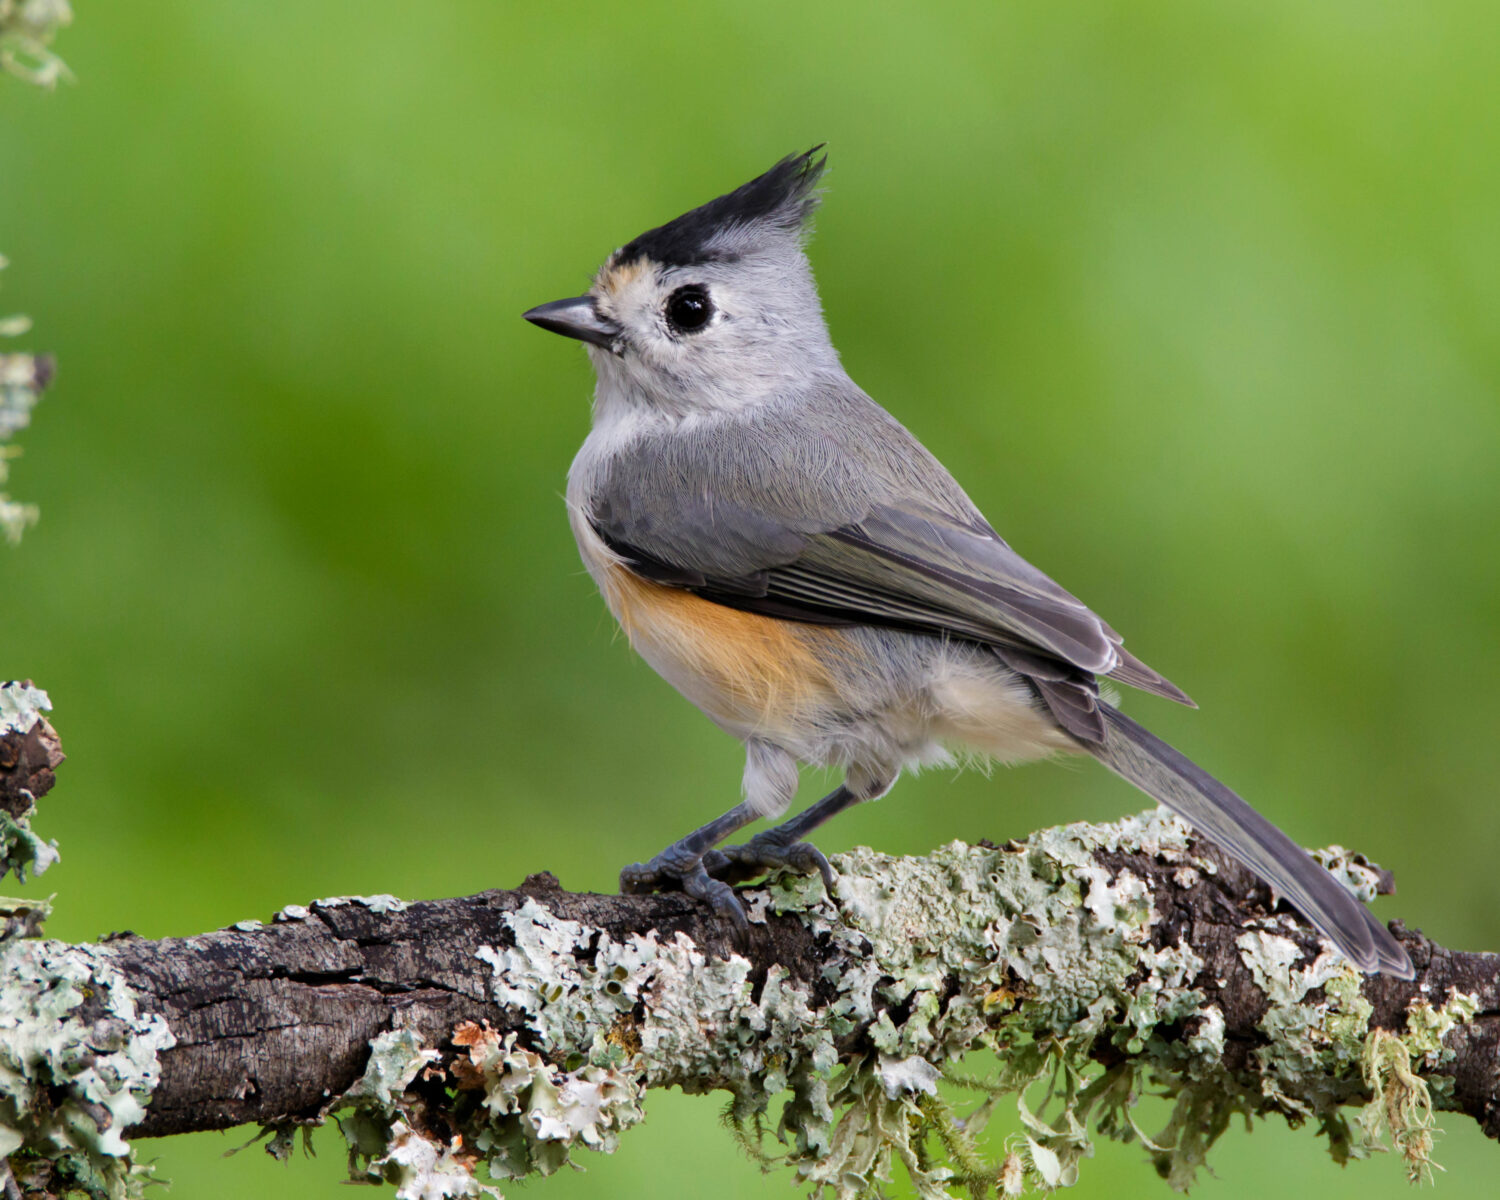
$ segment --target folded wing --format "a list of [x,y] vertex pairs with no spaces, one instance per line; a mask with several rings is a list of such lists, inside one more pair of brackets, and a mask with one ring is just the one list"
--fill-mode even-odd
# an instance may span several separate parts
[[792,619],[831,624],[872,624],[952,636],[992,646],[1007,665],[1028,676],[1063,726],[1086,741],[1101,741],[1106,733],[1098,709],[1095,676],[1103,675],[1181,703],[1192,703],[1183,692],[1123,649],[1119,635],[1071,594],[1025,560],[979,520],[950,516],[920,502],[873,504],[858,519],[824,530],[802,530],[720,499],[708,505],[678,507],[671,524],[671,538],[654,537],[644,523],[619,520],[617,505],[593,522],[602,539],[639,574],[732,607]]

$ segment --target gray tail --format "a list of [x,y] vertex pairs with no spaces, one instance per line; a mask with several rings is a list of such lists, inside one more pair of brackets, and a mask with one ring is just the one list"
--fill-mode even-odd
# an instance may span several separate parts
[[1404,948],[1355,896],[1301,848],[1236,794],[1186,757],[1111,706],[1099,704],[1109,731],[1103,743],[1086,746],[1106,766],[1175,812],[1224,851],[1268,882],[1362,971],[1413,979],[1414,969]]

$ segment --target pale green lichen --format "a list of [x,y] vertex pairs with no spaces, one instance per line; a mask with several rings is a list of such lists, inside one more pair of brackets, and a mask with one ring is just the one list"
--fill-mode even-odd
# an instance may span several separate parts
[[[1399,1034],[1369,1026],[1373,1008],[1361,993],[1361,975],[1345,960],[1327,951],[1306,968],[1297,968],[1298,952],[1290,940],[1260,931],[1239,938],[1242,954],[1271,1003],[1260,1025],[1267,1043],[1256,1051],[1265,1097],[1290,1117],[1320,1119],[1337,1160],[1366,1156],[1387,1138],[1404,1159],[1413,1182],[1428,1178],[1433,1168],[1434,1098],[1446,1099],[1451,1083],[1440,1071],[1452,1055],[1442,1040],[1455,1027],[1472,1019],[1478,1008],[1477,997],[1455,991],[1440,1009],[1423,1000],[1408,1007],[1405,1031]],[[1353,1126],[1339,1110],[1367,1093],[1371,1097]],[[1411,1069],[1414,1061],[1428,1073],[1427,1079]],[[1321,989],[1321,999],[1308,998]]]
[[408,907],[406,902],[390,894],[376,894],[367,896],[357,895],[338,896],[320,899],[313,902],[312,907],[328,909],[349,906],[360,906],[380,915],[387,915],[403,911]]
[[30,822],[36,811],[34,803],[15,817],[0,809],[0,879],[13,870],[22,883],[41,875],[61,858],[55,840],[44,840],[32,830]]
[[[1153,905],[1146,883],[1128,872],[1108,873],[1093,858],[1097,850],[1145,846],[1190,870],[1213,869],[1191,856],[1186,828],[1158,812],[1110,827],[1047,830],[1016,849],[980,849],[953,842],[926,859],[902,859],[860,849],[839,859],[835,909],[816,878],[782,876],[751,904],[752,915],[792,911],[844,953],[815,988],[773,965],[757,989],[744,958],[710,959],[684,936],[633,935],[623,941],[555,914],[534,897],[506,917],[512,944],[478,950],[493,969],[492,998],[521,1012],[538,1053],[560,1070],[621,1070],[647,1088],[674,1085],[691,1092],[719,1089],[731,1092],[730,1118],[753,1153],[773,1100],[785,1098],[774,1133],[803,1181],[842,1197],[869,1193],[901,1162],[921,1195],[937,1196],[952,1186],[995,1186],[1000,1168],[983,1163],[971,1140],[999,1094],[1015,1093],[1028,1128],[1024,1170],[1034,1182],[1053,1187],[1071,1181],[1090,1145],[1083,1121],[1133,1101],[1133,1087],[1098,1087],[1085,1077],[1088,1048],[1102,1035],[1139,1047],[1161,1021],[1203,1017],[1208,1007],[1184,987],[1199,964],[1188,948],[1146,954]],[[998,1080],[976,1081],[992,1095],[961,1123],[935,1093],[937,1080],[978,1045],[996,1052],[1003,1064]],[[1056,1113],[1033,1113],[1025,1089],[1043,1077],[1063,1082]],[[840,1065],[838,1040],[863,1029],[873,1052]],[[1222,1016],[1200,1023],[1211,1033],[1222,1039]]]
[[11,681],[0,684],[0,735],[11,732],[27,733],[53,707],[46,692],[28,683]]
[[393,1184],[397,1200],[437,1200],[499,1193],[478,1183],[473,1174],[474,1156],[463,1153],[461,1137],[444,1141],[411,1124],[403,1103],[403,1094],[418,1074],[442,1057],[436,1050],[423,1049],[419,1037],[407,1030],[389,1030],[371,1042],[371,1055],[362,1077],[335,1106],[340,1128],[348,1146],[352,1179]]
[[[407,1031],[390,1031],[374,1039],[370,1060],[361,1079],[333,1107],[350,1151],[351,1178],[393,1183],[398,1200],[501,1194],[491,1185],[478,1182],[476,1171],[483,1164],[493,1179],[522,1179],[533,1174],[549,1175],[573,1162],[573,1152],[584,1148],[610,1153],[617,1147],[619,1133],[643,1119],[640,1085],[617,1068],[592,1064],[563,1071],[533,1051],[517,1045],[514,1032],[502,1037],[488,1027],[466,1022],[453,1033],[461,1054],[445,1071],[433,1065],[442,1057]],[[443,1081],[451,1101],[442,1129],[433,1128],[431,1113],[403,1095],[419,1074]]]
[[1316,1119],[1336,1162],[1366,1157],[1374,1146],[1363,1124],[1350,1121],[1344,1106],[1359,1102],[1368,1091],[1361,1065],[1371,1034],[1369,1022],[1373,1008],[1361,993],[1362,975],[1341,956],[1328,949],[1306,966],[1298,966],[1302,954],[1290,939],[1259,929],[1238,938],[1242,958],[1270,1003],[1259,1027],[1265,1042],[1254,1051],[1260,1085],[1259,1095],[1242,1097],[1236,1107],[1247,1114],[1278,1112],[1293,1124]]
[[[1428,1162],[1431,1097],[1443,1059],[1442,1036],[1473,1012],[1472,998],[1453,997],[1441,1010],[1418,1004],[1403,1036],[1373,1032],[1359,974],[1330,949],[1305,962],[1278,915],[1246,929],[1239,950],[1268,1001],[1251,1075],[1224,1063],[1226,1016],[1197,984],[1206,964],[1189,945],[1151,946],[1159,900],[1146,877],[1102,865],[1101,852],[1146,852],[1165,862],[1182,886],[1212,871],[1181,822],[1160,809],[1109,825],[1058,827],[1000,849],[952,843],[924,859],[898,858],[860,849],[839,857],[832,900],[817,877],[782,876],[746,897],[752,922],[774,912],[795,914],[832,953],[820,978],[808,983],[774,965],[758,980],[744,958],[711,959],[682,934],[614,936],[556,914],[537,896],[504,916],[508,941],[476,950],[491,969],[491,998],[518,1015],[520,1035],[467,1024],[455,1033],[460,1056],[439,1062],[413,1039],[377,1041],[366,1078],[342,1101],[357,1172],[397,1182],[399,1196],[481,1195],[480,1168],[498,1181],[557,1170],[584,1148],[606,1151],[640,1117],[642,1094],[652,1086],[729,1092],[728,1121],[743,1145],[763,1166],[781,1160],[817,1191],[848,1199],[880,1193],[899,1162],[920,1196],[1003,1194],[1071,1185],[1099,1135],[1141,1145],[1171,1186],[1186,1189],[1233,1118],[1280,1114],[1293,1123],[1316,1120],[1340,1160],[1366,1153],[1383,1133],[1412,1161]],[[992,1163],[977,1148],[982,1129],[1003,1102],[1012,1104],[1023,1130]],[[1141,1128],[1136,1104],[1147,1092],[1168,1098],[1173,1109],[1159,1132]],[[439,1122],[429,1102],[440,1084],[452,1102]],[[957,1089],[977,1095],[961,1114],[945,1097]],[[1342,1116],[1346,1105],[1370,1101],[1359,1124]],[[973,1072],[978,1056],[989,1055],[991,1070]]]
[[[60,856],[55,841],[44,840],[31,830],[30,819],[36,813],[33,797],[32,803],[16,816],[0,809],[0,879],[13,870],[21,882],[38,877],[58,861]],[[27,683],[12,681],[0,684],[0,736],[13,732],[28,733],[52,706],[46,692]]]
[[383,1137],[383,1153],[371,1161],[364,1173],[370,1181],[382,1181],[394,1185],[396,1200],[444,1200],[485,1195],[498,1198],[501,1194],[495,1188],[479,1183],[474,1174],[472,1156],[463,1154],[459,1141],[443,1143],[397,1119]]
[[1380,871],[1363,855],[1336,844],[1322,849],[1311,851],[1311,856],[1350,889],[1362,903],[1371,903],[1379,893],[1382,880]]
[[408,1030],[392,1030],[381,1034],[371,1042],[371,1054],[360,1080],[345,1093],[344,1099],[356,1105],[370,1104],[385,1112],[393,1112],[402,1094],[419,1072],[442,1056],[436,1051],[424,1048],[416,1034]]
[[29,1164],[46,1160],[58,1181],[97,1200],[140,1196],[151,1172],[134,1161],[122,1132],[144,1116],[149,1095],[159,1080],[159,1054],[176,1042],[163,1018],[139,1013],[134,993],[115,966],[108,948],[14,937],[0,945],[0,1155],[9,1160],[4,1170],[24,1177]]
[[0,946],[7,944],[13,939],[39,937],[44,923],[51,913],[51,899],[0,897]]
[[33,84],[51,88],[61,79],[71,78],[66,66],[49,48],[56,31],[72,22],[72,14],[68,0],[0,0],[0,69]]
[[[288,904],[273,916],[273,924],[308,920],[315,909],[333,909],[349,906],[362,906],[379,915],[386,915],[403,911],[407,906],[406,902],[390,894],[378,894],[369,896],[354,895],[330,897],[312,901],[310,905]],[[242,927],[247,923],[241,922],[236,927]]]
[[1450,988],[1449,999],[1440,1007],[1434,1007],[1429,1001],[1419,1001],[1409,1007],[1407,1013],[1407,1028],[1401,1039],[1413,1057],[1419,1058],[1426,1069],[1434,1071],[1453,1058],[1453,1052],[1443,1045],[1443,1039],[1452,1029],[1473,1019],[1479,1008],[1478,996]]
[[572,1151],[585,1148],[610,1154],[618,1146],[618,1134],[643,1119],[640,1084],[614,1066],[591,1064],[564,1071],[517,1045],[514,1032],[501,1038],[491,1029],[470,1025],[459,1030],[454,1040],[468,1051],[468,1060],[454,1064],[460,1088],[476,1089],[483,1095],[482,1108],[486,1116],[469,1138],[479,1152],[487,1157],[491,1173],[497,1178],[520,1179],[536,1171],[546,1176],[573,1162]]
[[[1385,1136],[1406,1163],[1409,1177],[1413,1183],[1430,1181],[1432,1169],[1443,1169],[1432,1159],[1433,1135],[1436,1131],[1434,1093],[1446,1100],[1453,1081],[1440,1073],[1442,1065],[1452,1059],[1454,1053],[1443,1045],[1443,1037],[1456,1027],[1473,1019],[1478,1010],[1478,996],[1452,989],[1446,1004],[1438,1008],[1423,1000],[1408,1007],[1406,1030],[1400,1035],[1375,1028],[1367,1038],[1362,1059],[1363,1079],[1372,1097],[1359,1119],[1366,1145],[1376,1145]],[[1413,1063],[1430,1073],[1426,1078],[1413,1071]]]

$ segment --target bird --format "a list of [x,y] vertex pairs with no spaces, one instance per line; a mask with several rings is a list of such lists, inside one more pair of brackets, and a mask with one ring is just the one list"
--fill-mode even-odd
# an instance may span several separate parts
[[[626,894],[679,889],[714,909],[742,945],[749,925],[732,883],[780,869],[819,874],[833,896],[833,868],[807,836],[836,813],[886,794],[903,771],[973,753],[1007,764],[1086,753],[1166,807],[1275,889],[1362,972],[1412,978],[1411,959],[1393,934],[1338,879],[1228,787],[1124,713],[1112,697],[1118,684],[1196,708],[1183,691],[1130,652],[1110,624],[1011,548],[932,452],[850,378],[831,340],[805,246],[828,158],[820,146],[784,159],[748,182],[632,239],[609,255],[585,294],[533,307],[522,315],[535,326],[583,342],[596,375],[591,427],[569,470],[565,503],[581,559],[634,650],[685,697],[746,747],[741,799],[732,808],[619,876]],[[841,785],[797,815],[734,846],[721,843],[754,820],[780,818],[794,801],[802,765],[842,770]]]

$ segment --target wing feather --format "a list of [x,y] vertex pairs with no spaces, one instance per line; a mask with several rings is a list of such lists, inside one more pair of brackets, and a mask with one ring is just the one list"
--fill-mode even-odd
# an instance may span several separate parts
[[586,489],[586,510],[599,537],[642,576],[736,608],[817,623],[886,625],[959,638],[991,646],[1033,682],[1063,724],[1076,732],[1103,732],[1097,714],[1095,676],[1103,675],[1189,705],[1186,695],[1123,648],[1120,636],[1085,605],[1017,553],[992,529],[941,465],[903,428],[858,391],[823,398],[828,412],[769,415],[716,425],[690,444],[681,437],[651,436],[612,453]]

